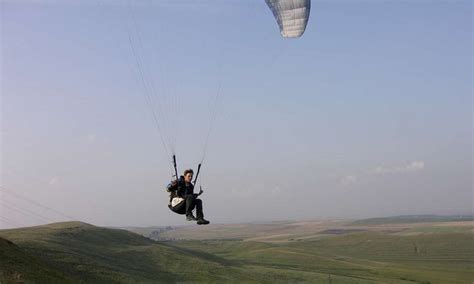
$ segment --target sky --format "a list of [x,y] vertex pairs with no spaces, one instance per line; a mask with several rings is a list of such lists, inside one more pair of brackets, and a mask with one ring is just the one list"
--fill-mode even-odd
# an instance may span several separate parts
[[213,223],[223,223],[307,219],[360,218],[412,214],[472,214],[474,198],[473,187],[473,146],[472,1],[357,1],[313,1],[306,33],[299,39],[282,39],[272,14],[263,1],[248,0],[76,1],[5,1],[1,4],[1,133],[0,228],[26,226],[73,219],[104,226],[154,226],[187,224],[183,216],[172,213],[167,207],[168,195],[164,188],[172,178],[171,147],[176,151],[179,171],[197,166],[204,156],[199,182],[205,192],[202,196],[205,216]]

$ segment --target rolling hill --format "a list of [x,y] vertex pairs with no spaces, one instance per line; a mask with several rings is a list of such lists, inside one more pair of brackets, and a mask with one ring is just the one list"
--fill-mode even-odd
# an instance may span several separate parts
[[[209,283],[371,283],[471,283],[474,278],[474,245],[473,223],[466,222],[463,227],[446,225],[443,230],[436,230],[436,226],[428,224],[411,224],[403,231],[398,224],[395,230],[389,230],[387,226],[357,227],[341,221],[318,222],[276,222],[268,224],[215,225],[207,232],[197,226],[161,230],[170,236],[182,236],[181,240],[159,242],[135,233],[120,229],[103,228],[79,222],[57,223],[41,226],[0,231],[0,283],[132,283],[174,283],[178,282]],[[149,233],[153,231],[141,230]]]
[[[170,282],[193,281],[204,282],[212,279],[216,281],[226,281],[238,276],[248,280],[253,280],[227,266],[229,262],[209,254],[177,248],[156,242],[139,235],[123,230],[103,228],[79,222],[67,222],[27,228],[0,231],[0,236],[5,239],[13,240],[14,244],[5,240],[1,247],[6,247],[15,254],[7,253],[8,265],[4,267],[4,258],[2,254],[2,281],[12,281],[16,280],[38,282],[43,279],[52,279],[48,282],[59,281],[97,283],[124,282]],[[40,265],[31,266],[29,260],[32,256]],[[59,277],[57,271],[61,271]]]
[[68,279],[61,271],[49,266],[33,255],[34,254],[29,253],[12,242],[0,237],[0,284],[4,281],[13,282],[22,282],[26,280],[34,280],[35,282],[50,283],[66,283]]

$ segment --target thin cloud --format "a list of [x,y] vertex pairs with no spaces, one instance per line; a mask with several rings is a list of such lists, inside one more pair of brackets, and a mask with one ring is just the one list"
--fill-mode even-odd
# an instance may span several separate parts
[[425,165],[424,161],[413,161],[411,163],[399,166],[386,167],[384,166],[379,166],[369,172],[371,173],[369,174],[378,175],[392,174],[401,173],[412,172],[419,171],[424,169]]
[[381,176],[393,174],[400,174],[416,172],[424,170],[425,166],[425,161],[413,161],[407,164],[392,166],[378,166],[370,170],[365,171],[359,174],[352,174],[344,176],[340,180],[340,184],[345,186],[357,183],[359,180],[373,176]]

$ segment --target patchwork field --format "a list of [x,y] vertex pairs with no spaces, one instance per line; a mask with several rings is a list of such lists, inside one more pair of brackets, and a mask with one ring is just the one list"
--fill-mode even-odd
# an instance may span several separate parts
[[280,283],[472,283],[474,279],[474,222],[463,220],[425,220],[421,222],[392,222],[374,224],[370,221],[327,220],[323,221],[278,222],[269,223],[237,224],[156,228],[127,228],[139,232],[144,236],[126,230],[103,228],[77,222],[59,223],[35,227],[0,231],[0,282],[55,283],[128,283],[132,282],[147,283],[193,282]]

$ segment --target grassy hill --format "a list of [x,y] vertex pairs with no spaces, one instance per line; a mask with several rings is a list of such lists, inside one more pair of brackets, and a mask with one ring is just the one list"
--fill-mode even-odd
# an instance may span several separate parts
[[[242,283],[265,283],[324,280],[329,276],[323,273],[286,270],[252,264],[252,260],[244,261],[230,259],[200,250],[196,250],[170,243],[159,243],[129,231],[97,227],[79,222],[66,222],[34,227],[0,231],[0,237],[14,241],[18,249],[25,253],[9,260],[9,270],[2,268],[0,282],[14,282],[41,283],[45,282],[70,283],[78,282],[95,283],[168,283],[183,282],[216,283],[228,282]],[[29,265],[29,258],[34,258],[41,266]],[[334,276],[334,280],[346,278]],[[254,247],[260,247],[257,242]]]
[[3,238],[0,238],[0,283],[3,283],[3,281],[20,282],[30,279],[36,282],[47,283],[65,283],[68,279],[61,271],[49,266],[33,255],[22,249],[12,242]]
[[[134,282],[162,282],[199,281],[204,282],[211,279],[215,281],[227,281],[238,276],[251,281],[251,277],[242,276],[240,272],[228,267],[228,261],[200,252],[195,252],[170,246],[165,244],[161,244],[141,236],[124,230],[102,228],[78,222],[68,222],[28,228],[0,231],[0,236],[13,241],[16,245],[11,250],[20,250],[26,254],[17,253],[18,257],[10,259],[9,270],[2,271],[3,281],[14,281],[15,275],[22,274],[21,280],[39,282],[38,274],[48,278],[59,279],[54,271],[62,271],[62,278],[71,282],[78,281],[84,281],[89,283]],[[26,264],[30,256],[38,259],[42,266],[37,268]],[[23,271],[26,266],[28,270]]]
[[282,243],[238,242],[225,240],[193,241],[185,241],[177,242],[178,246],[186,247],[192,250],[198,250],[235,261],[248,262],[255,266],[275,269],[279,271],[299,271],[303,273],[318,273],[322,275],[331,275],[333,282],[336,276],[346,278],[336,278],[343,283],[372,283],[472,283],[474,276],[472,269],[474,262],[474,235],[469,233],[457,233],[425,234],[409,236],[404,236],[368,231],[370,232],[353,233],[307,241],[301,241]]
[[[425,225],[421,233],[403,235],[396,231],[365,230],[361,231],[353,230],[333,229],[345,223],[331,220],[330,225],[316,222],[281,222],[258,226],[253,224],[228,225],[214,225],[207,234],[213,239],[201,239],[206,233],[196,233],[194,228],[203,228],[196,226],[191,229],[184,227],[180,229],[199,239],[159,242],[128,231],[98,227],[78,222],[59,223],[42,226],[0,231],[0,282],[69,283],[83,282],[90,283],[168,283],[185,282],[216,283],[293,283],[297,282],[316,283],[471,283],[474,279],[474,253],[472,224],[468,223],[463,230],[431,230]],[[284,242],[280,235],[290,234],[290,240],[287,235]],[[241,235],[237,233],[236,227],[240,227]],[[322,237],[311,237],[320,233]],[[263,236],[264,242],[257,241]],[[177,230],[165,230],[166,233]],[[412,226],[411,231],[418,229]]]

